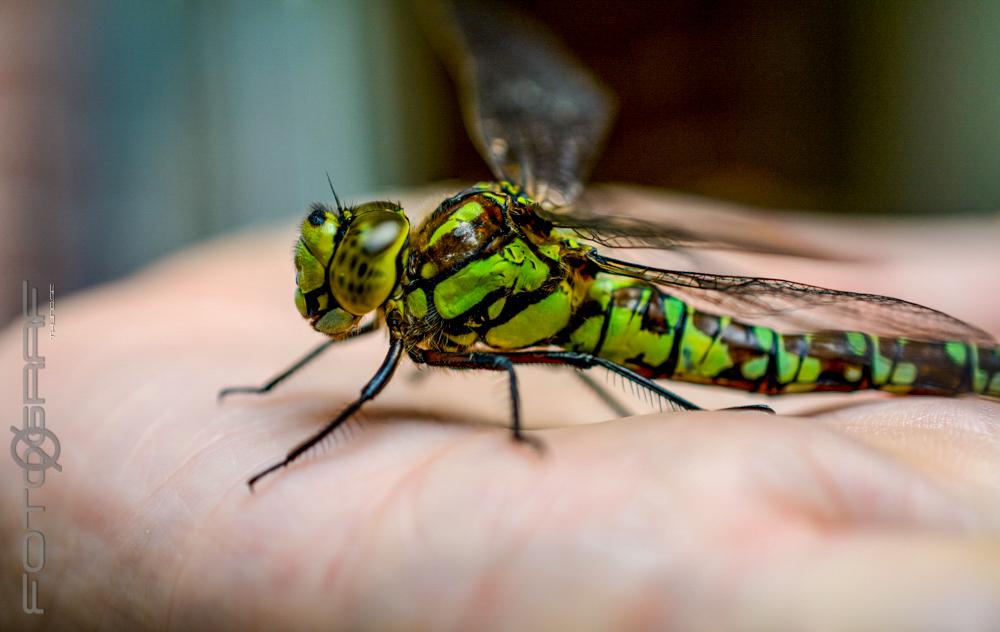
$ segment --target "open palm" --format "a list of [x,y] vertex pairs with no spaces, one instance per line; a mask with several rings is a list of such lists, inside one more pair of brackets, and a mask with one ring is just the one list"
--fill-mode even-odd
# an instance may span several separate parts
[[[58,337],[46,346],[47,420],[62,442],[61,465],[40,493],[47,558],[39,589],[45,615],[29,620],[16,606],[4,608],[4,629],[34,625],[118,628],[325,628],[578,629],[624,627],[664,629],[945,628],[961,623],[983,629],[1000,629],[1000,404],[979,399],[899,398],[876,394],[774,398],[775,416],[750,412],[651,413],[596,424],[612,414],[565,371],[519,368],[528,427],[549,447],[544,456],[509,441],[502,377],[405,368],[362,416],[337,431],[325,450],[269,477],[251,495],[244,481],[312,433],[356,395],[383,357],[386,339],[381,333],[340,344],[266,397],[235,396],[219,405],[214,395],[224,385],[262,382],[319,341],[292,307],[291,230],[228,237],[193,249],[122,281],[57,303]],[[879,264],[806,263],[756,271],[842,288],[893,294],[944,309],[996,333],[1000,327],[999,297],[1000,276],[975,259],[1000,233],[995,223],[832,226],[802,219],[798,231],[835,240],[864,228],[860,241],[888,254]],[[718,389],[679,385],[682,395],[710,409],[766,400]],[[20,363],[3,363],[6,410],[20,408]],[[11,508],[22,504],[21,474],[9,458],[4,464],[4,500]],[[3,524],[4,568],[19,568],[18,519]],[[0,339],[2,358],[20,357],[21,333],[16,323]],[[20,603],[20,576],[3,583],[4,603]],[[421,197],[403,203],[413,209],[429,204]]]

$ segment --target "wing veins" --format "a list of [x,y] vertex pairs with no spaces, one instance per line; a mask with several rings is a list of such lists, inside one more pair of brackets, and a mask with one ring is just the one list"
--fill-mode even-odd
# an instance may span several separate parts
[[930,340],[959,340],[984,344],[995,344],[993,337],[981,329],[938,310],[909,301],[876,294],[844,291],[774,278],[750,277],[669,270],[636,264],[604,256],[595,251],[588,257],[604,271],[643,279],[665,287],[669,292],[723,309],[734,318],[748,320],[772,318],[780,325],[805,328],[858,330],[878,335]]

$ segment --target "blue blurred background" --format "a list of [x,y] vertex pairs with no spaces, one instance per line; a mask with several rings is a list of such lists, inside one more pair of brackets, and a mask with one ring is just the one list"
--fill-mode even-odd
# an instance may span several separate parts
[[[416,25],[413,5],[389,0],[206,1],[80,0],[76,2],[4,0],[0,5],[0,271],[6,318],[18,310],[21,278],[55,283],[58,293],[117,277],[189,243],[241,227],[300,215],[310,201],[329,198],[325,175],[329,171],[343,198],[450,177],[473,179],[489,175],[465,136],[449,81]],[[766,206],[863,212],[933,214],[993,211],[1000,207],[1000,3],[975,1],[862,3],[796,2],[719,2],[623,3],[611,11],[603,1],[519,3],[558,33],[620,96],[621,115],[593,179],[644,183]]]
[[76,2],[5,2],[0,9],[0,101],[2,217],[5,310],[18,309],[21,278],[28,276],[40,284],[53,279],[58,292],[113,278],[192,241],[255,222],[271,222],[302,211],[310,201],[330,198],[325,173],[330,172],[343,196],[424,181],[441,173],[440,144],[435,139],[442,116],[434,107],[431,95],[449,89],[444,76],[429,58],[431,54],[398,5],[387,0],[317,2],[184,2],[92,0]]

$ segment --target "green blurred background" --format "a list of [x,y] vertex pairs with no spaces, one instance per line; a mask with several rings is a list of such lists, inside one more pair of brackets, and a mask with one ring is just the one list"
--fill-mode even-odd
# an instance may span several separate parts
[[[0,259],[5,318],[19,309],[20,281],[55,282],[57,294],[122,275],[188,243],[248,225],[292,218],[315,199],[328,199],[327,170],[345,198],[445,178],[479,179],[489,175],[465,135],[450,83],[415,24],[414,5],[387,0],[209,1],[98,0],[58,1],[3,0],[0,5]],[[619,94],[621,115],[592,179],[649,184],[770,207],[923,215],[996,211],[1000,206],[1000,3],[983,1],[815,2],[620,2],[541,2],[518,3],[551,28]]]

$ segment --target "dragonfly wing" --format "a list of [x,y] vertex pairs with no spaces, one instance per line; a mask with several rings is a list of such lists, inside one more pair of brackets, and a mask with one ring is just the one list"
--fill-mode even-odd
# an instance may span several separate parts
[[722,203],[681,196],[664,197],[653,193],[641,193],[631,189],[611,186],[591,188],[569,208],[536,211],[556,227],[568,229],[580,238],[608,248],[693,249],[725,250],[801,257],[831,261],[857,261],[855,253],[834,252],[825,247],[789,230],[786,223],[738,212]]
[[474,2],[460,0],[445,6],[445,17],[433,23],[450,25],[433,36],[459,87],[465,123],[473,140],[497,178],[514,182],[542,205],[539,213],[554,224],[574,231],[579,237],[607,247],[634,247],[679,249],[710,248],[839,260],[845,257],[804,247],[776,238],[765,240],[748,237],[749,231],[725,236],[706,236],[659,219],[653,221],[591,212],[620,197],[592,194],[582,201],[583,181],[598,154],[613,117],[614,97],[548,31],[516,11],[487,1]]
[[583,191],[582,181],[589,171],[600,149],[613,117],[614,101],[610,93],[542,26],[512,9],[489,2],[459,1],[450,6],[452,30],[442,34],[442,50],[460,90],[463,112],[469,133],[496,177],[520,185],[529,196],[550,208],[569,204]]
[[837,261],[849,260],[845,256],[835,253],[820,251],[817,247],[790,243],[785,240],[756,239],[750,236],[716,236],[703,234],[663,221],[655,221],[633,217],[612,215],[594,216],[568,214],[540,209],[535,212],[558,228],[568,229],[578,238],[609,248],[645,248],[675,250],[706,249],[736,251]]
[[607,272],[640,278],[662,286],[669,293],[699,308],[790,333],[829,330],[861,331],[875,335],[930,340],[957,340],[989,345],[997,344],[992,336],[979,328],[937,310],[904,300],[873,294],[841,291],[778,279],[722,275],[668,270],[644,266],[603,256],[595,251],[589,255],[590,260]]

